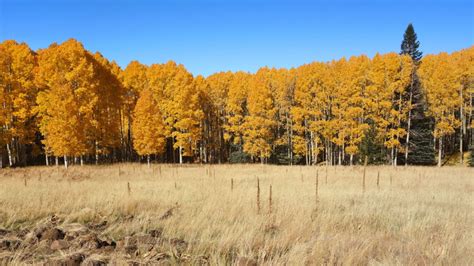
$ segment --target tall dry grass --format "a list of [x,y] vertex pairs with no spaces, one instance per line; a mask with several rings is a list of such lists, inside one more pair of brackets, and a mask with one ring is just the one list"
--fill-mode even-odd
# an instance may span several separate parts
[[[205,166],[191,165],[181,167],[170,165],[154,165],[150,168],[137,164],[73,167],[67,170],[53,167],[37,167],[7,170],[0,170],[0,227],[12,230],[31,227],[38,221],[53,214],[64,218],[63,224],[76,222],[83,223],[107,220],[109,225],[104,234],[113,239],[161,227],[166,237],[183,239],[189,244],[185,252],[191,256],[206,256],[211,264],[231,264],[243,257],[265,264],[416,264],[473,265],[474,244],[473,237],[474,214],[473,210],[474,170],[465,168],[382,167],[319,167],[240,165]],[[270,190],[272,194],[270,210]]]

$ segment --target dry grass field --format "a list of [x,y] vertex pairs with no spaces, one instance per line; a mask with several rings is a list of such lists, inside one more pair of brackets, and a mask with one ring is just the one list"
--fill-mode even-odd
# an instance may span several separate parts
[[282,265],[330,264],[449,265],[474,265],[474,200],[474,170],[469,168],[379,167],[299,167],[248,165],[188,166],[156,165],[122,164],[110,166],[75,166],[67,169],[52,167],[35,167],[0,170],[0,264],[14,264],[51,262],[72,265],[82,263],[91,265],[110,264],[169,264],[254,265],[261,264]]

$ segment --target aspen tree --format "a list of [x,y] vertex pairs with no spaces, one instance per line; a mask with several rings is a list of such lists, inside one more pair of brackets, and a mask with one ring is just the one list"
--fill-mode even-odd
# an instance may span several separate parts
[[276,110],[268,79],[270,70],[267,68],[260,68],[257,72],[250,83],[250,85],[247,102],[248,104],[249,115],[245,119],[244,126],[244,151],[246,152],[255,158],[260,158],[260,162],[263,164],[271,155],[274,136],[273,132],[276,125],[275,118]]
[[148,83],[147,76],[147,67],[137,61],[132,61],[127,66],[120,74],[120,79],[124,87],[123,104],[121,114],[121,129],[122,135],[127,135],[122,138],[122,144],[126,158],[130,161],[132,153],[132,138],[133,140],[132,123],[133,112],[137,100],[141,91],[145,89]]
[[39,65],[37,79],[38,83],[41,88],[37,98],[37,109],[40,130],[44,137],[43,141],[47,150],[52,152],[54,156],[64,157],[64,163],[67,168],[67,156],[81,156],[91,152],[92,146],[90,144],[92,140],[87,138],[88,132],[92,132],[94,127],[93,111],[98,99],[95,93],[96,79],[94,71],[94,64],[91,57],[81,44],[73,38],[60,45],[54,44],[47,49],[40,51],[38,61]]
[[160,155],[164,150],[165,144],[165,140],[163,120],[157,99],[156,100],[150,89],[145,89],[141,91],[140,96],[134,108],[132,128],[134,133],[133,136],[133,145],[138,154],[142,156],[147,156],[147,161],[149,167],[150,165],[150,155]]
[[435,121],[434,137],[438,140],[438,166],[442,166],[443,148],[443,141],[445,137],[454,133],[456,128],[461,127],[461,122],[456,118],[455,113],[461,104],[458,93],[459,84],[456,80],[455,73],[449,57],[447,53],[442,53],[438,55],[431,55],[425,56],[419,69],[419,73],[423,87],[426,92],[429,109],[429,115],[433,117]]
[[0,123],[0,143],[6,145],[8,154],[9,166],[19,163],[26,164],[25,151],[25,145],[32,144],[35,136],[36,126],[34,112],[35,99],[37,91],[34,81],[34,73],[36,66],[36,58],[34,52],[24,43],[20,44],[14,41],[8,40],[0,44]]

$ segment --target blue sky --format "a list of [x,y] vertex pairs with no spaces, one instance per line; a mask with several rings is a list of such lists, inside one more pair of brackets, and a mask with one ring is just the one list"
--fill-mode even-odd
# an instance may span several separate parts
[[398,52],[403,33],[408,23],[413,23],[421,44],[421,49],[425,54],[459,50],[474,45],[474,1],[425,1],[392,1],[388,0],[376,1],[297,1],[266,1],[262,0],[226,1],[211,0],[203,1],[177,0],[173,1],[77,0],[35,0],[0,0],[0,41],[11,39],[28,43],[32,49],[44,48],[53,42],[62,42],[70,38],[75,38],[82,42],[88,50],[100,52],[110,60],[114,60],[124,67],[133,59],[146,64],[161,63],[171,60],[184,64],[188,70],[194,74],[208,75],[218,71],[241,70],[253,72],[262,66],[279,67],[292,67],[314,61],[326,61],[352,55],[366,54],[372,56],[377,52],[385,53],[392,51]]

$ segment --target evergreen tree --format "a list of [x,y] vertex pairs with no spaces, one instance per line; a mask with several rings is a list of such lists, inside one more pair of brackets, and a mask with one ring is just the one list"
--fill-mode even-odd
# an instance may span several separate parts
[[404,34],[404,38],[401,45],[401,54],[406,54],[410,55],[415,63],[417,63],[421,60],[422,56],[422,52],[418,50],[420,44],[417,38],[413,25],[410,23],[407,28]]
[[433,142],[433,120],[426,115],[427,105],[416,71],[422,57],[422,52],[418,50],[420,44],[418,40],[412,24],[409,24],[404,34],[404,38],[401,45],[401,50],[400,54],[406,54],[410,56],[415,64],[412,74],[412,79],[408,89],[406,97],[411,104],[412,109],[410,110],[406,127],[408,133],[404,141],[406,149],[405,156],[401,156],[400,161],[406,164],[419,165],[435,165],[435,154]]

